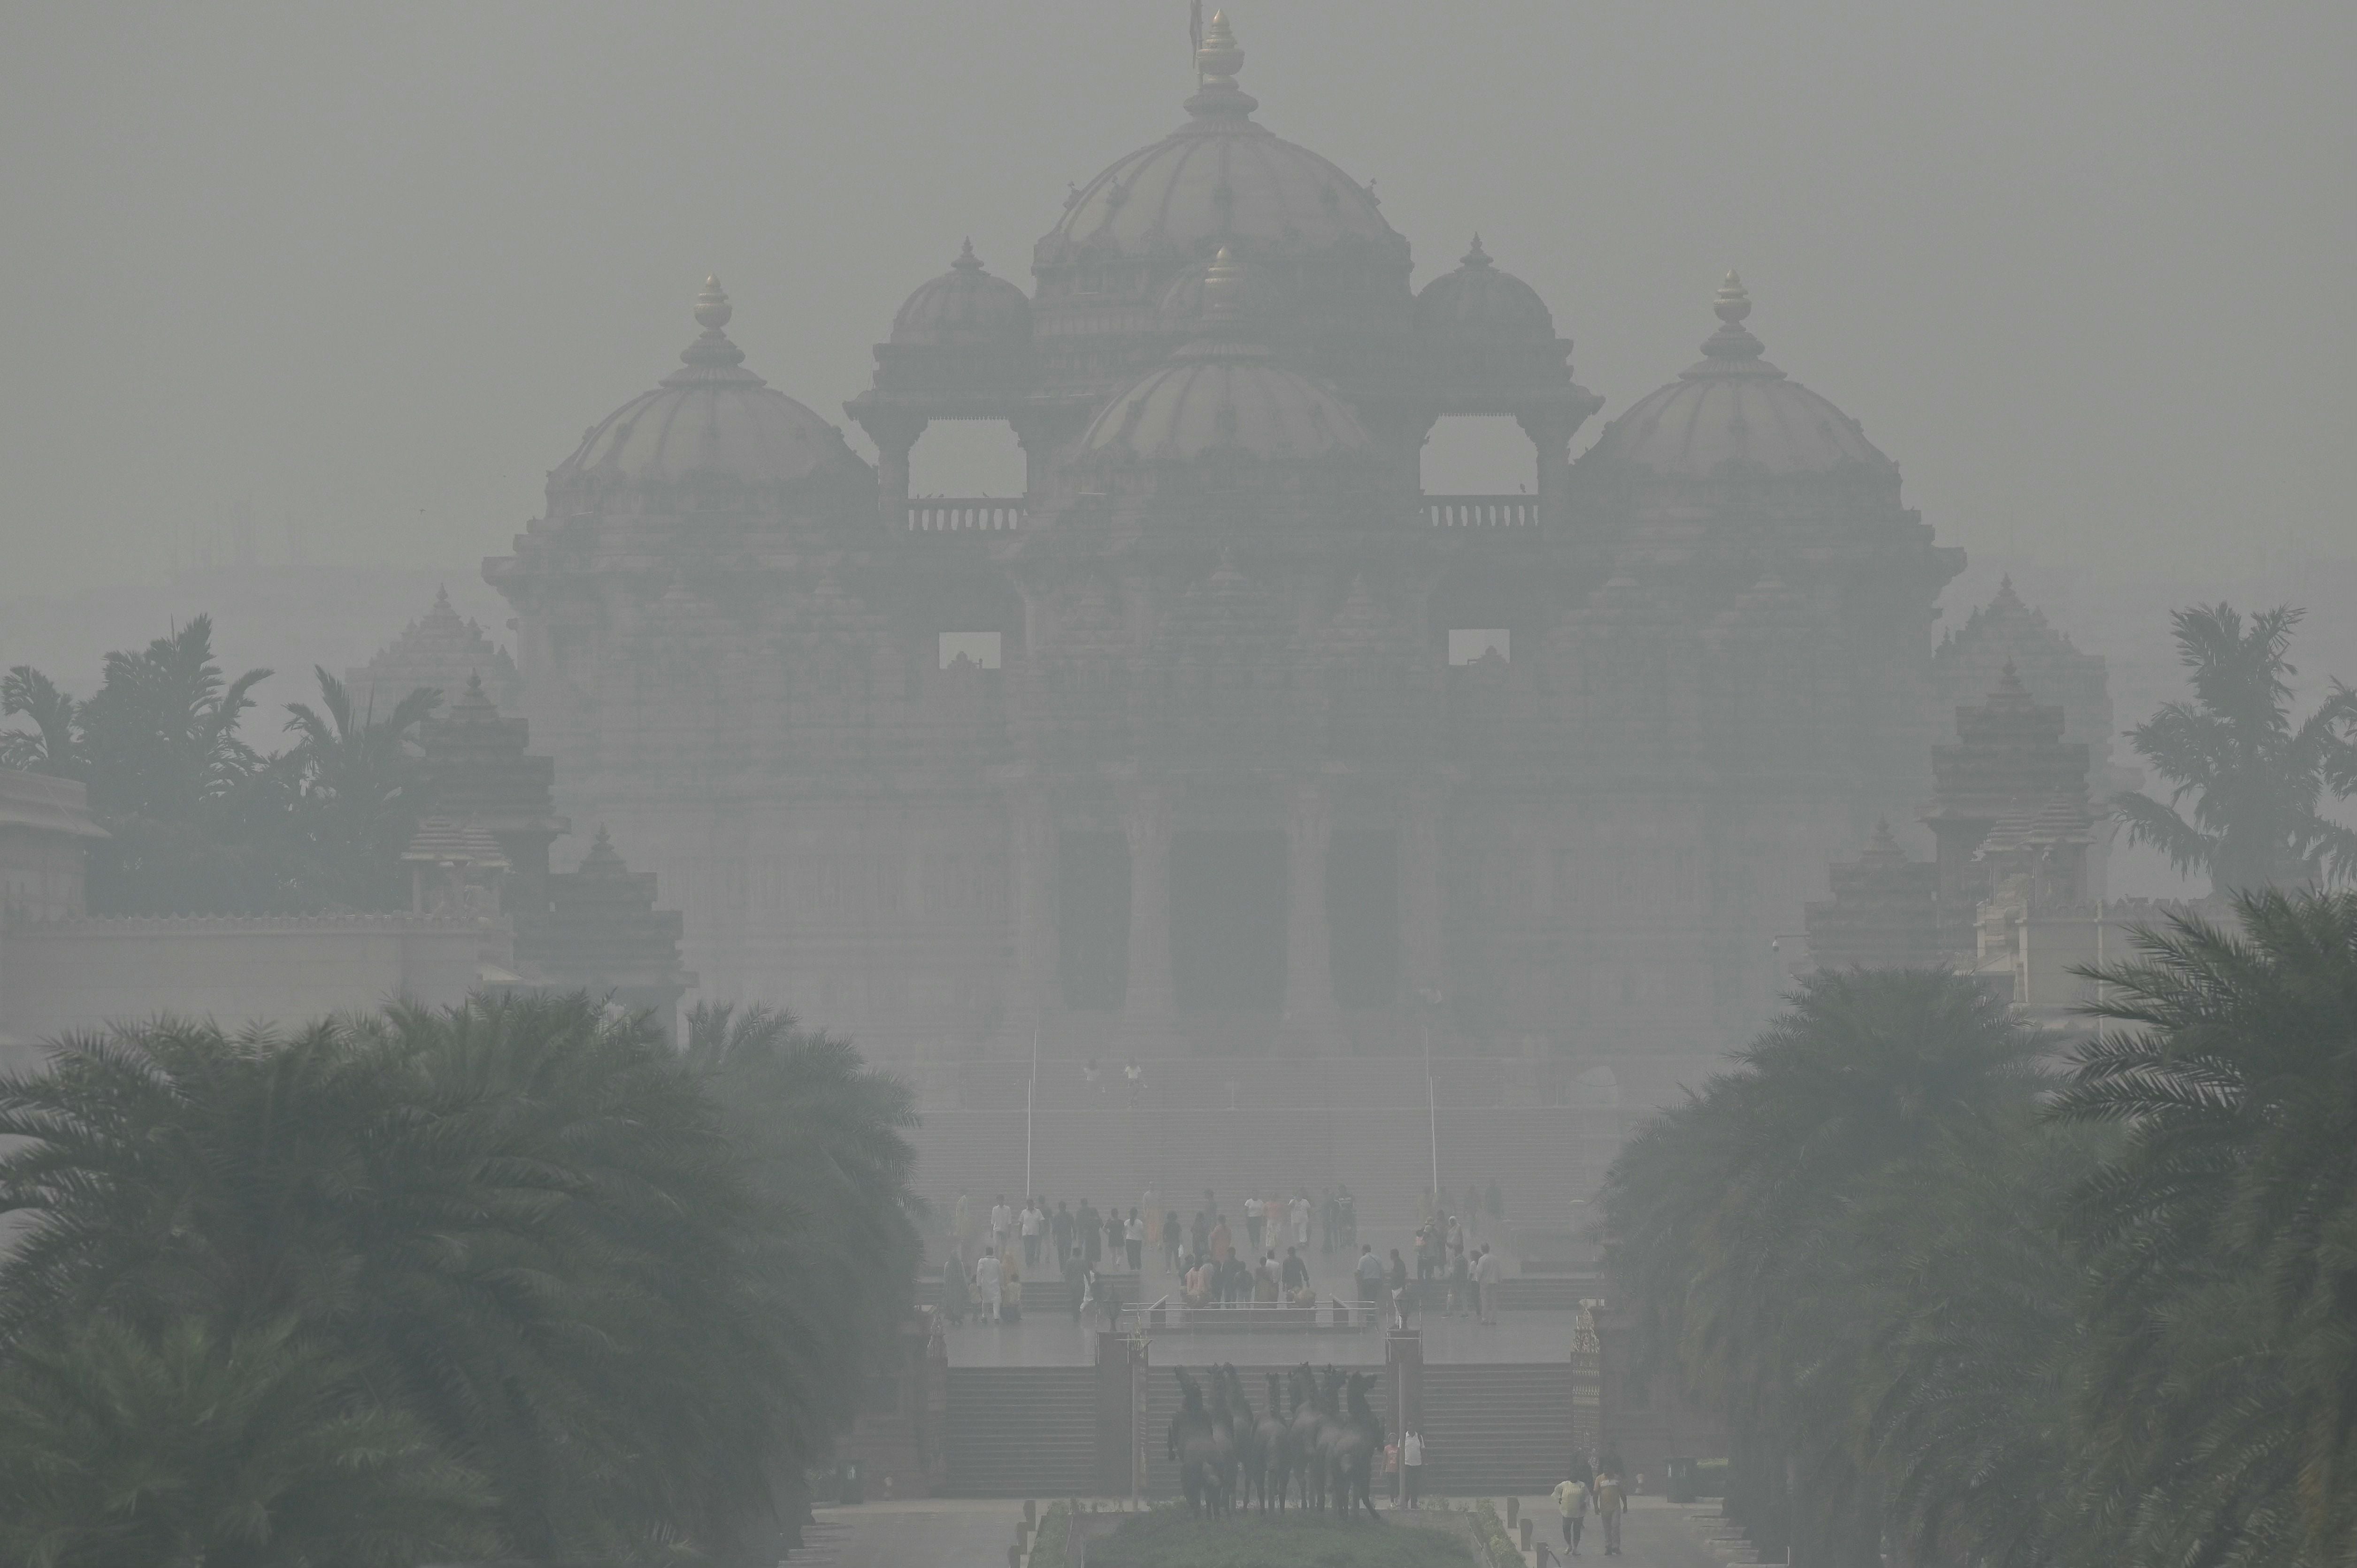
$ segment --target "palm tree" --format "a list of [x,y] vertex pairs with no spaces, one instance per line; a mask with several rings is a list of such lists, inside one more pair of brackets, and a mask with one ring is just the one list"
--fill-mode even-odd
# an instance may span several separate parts
[[724,1129],[745,1162],[757,1211],[741,1237],[768,1317],[790,1328],[791,1377],[777,1411],[779,1466],[798,1484],[802,1468],[822,1459],[847,1425],[872,1375],[885,1369],[914,1298],[913,1277],[921,1245],[909,1188],[915,1153],[904,1133],[916,1123],[912,1091],[902,1079],[867,1067],[849,1042],[803,1030],[783,1010],[698,1004],[689,1014],[684,1061],[722,1111]]
[[261,758],[236,736],[242,714],[255,704],[250,691],[272,672],[265,669],[250,670],[233,681],[226,681],[211,652],[210,616],[199,614],[170,637],[156,639],[145,650],[107,654],[102,686],[77,714],[93,807],[108,814],[165,822],[184,822],[208,803],[218,802],[253,774]]
[[370,705],[357,711],[346,688],[323,668],[315,667],[324,713],[300,702],[287,704],[286,730],[300,736],[296,746],[271,763],[291,790],[289,811],[310,862],[300,873],[310,896],[366,908],[397,905],[404,896],[399,855],[414,833],[420,812],[421,763],[414,736],[440,701],[439,690],[417,687],[380,719]]
[[494,1552],[489,1493],[479,1476],[447,1457],[419,1422],[366,1401],[348,1370],[297,1337],[290,1322],[225,1337],[189,1319],[152,1338],[102,1314],[75,1321],[14,1346],[0,1366],[0,1561],[32,1568],[293,1568],[329,1563],[358,1568],[411,1568],[423,1560]]
[[2345,1563],[2357,1552],[2357,894],[2265,891],[2235,899],[2240,935],[2189,916],[2136,934],[2139,961],[2087,972],[2104,983],[2096,1015],[2120,1025],[2080,1048],[2056,1117],[2123,1129],[2122,1151],[2076,1191],[2072,1230],[2094,1272],[2093,1364],[2086,1414],[2101,1488],[2115,1503],[2138,1561]]
[[1655,1333],[1675,1337],[1660,1349],[1684,1382],[1728,1415],[1732,1441],[1728,1507],[1753,1527],[1762,1547],[1841,1561],[1870,1553],[1882,1521],[1878,1478],[1861,1457],[1855,1418],[1881,1293],[1855,1270],[1855,1207],[1951,1134],[2018,1114],[2039,1087],[2038,1044],[1970,979],[1937,971],[1819,972],[1802,983],[1786,1012],[1696,1099],[1641,1133],[1608,1176],[1605,1201],[1616,1273],[1637,1282]]
[[[2345,800],[2357,790],[2357,693],[2340,683],[2304,722],[2291,723],[2287,678],[2298,672],[2285,656],[2302,611],[2282,607],[2253,616],[2246,628],[2239,614],[2224,603],[2178,610],[2173,617],[2181,660],[2190,671],[2195,700],[2170,702],[2132,734],[2136,749],[2173,788],[2166,803],[2134,790],[2113,797],[2112,811],[2127,826],[2130,842],[2159,847],[2179,872],[2205,872],[2221,892],[2357,878],[2357,832],[2319,814],[2324,796]],[[2193,796],[2190,820],[2176,808]]]
[[26,664],[13,667],[0,682],[0,715],[27,714],[36,725],[35,730],[0,732],[0,766],[67,777],[81,777],[81,760],[76,721],[80,707],[70,694],[60,690],[42,672]]
[[751,1210],[734,1154],[701,1087],[651,1028],[578,997],[480,1001],[441,1012],[399,1007],[379,1019],[328,1019],[289,1036],[171,1023],[62,1041],[41,1069],[0,1076],[0,1136],[26,1140],[0,1156],[0,1206],[34,1222],[0,1270],[0,1348],[89,1312],[109,1312],[151,1336],[194,1317],[231,1337],[286,1321],[485,1475],[498,1497],[500,1531],[511,1550],[531,1555],[627,1554],[667,1539],[724,1540],[762,1505],[773,1408],[784,1385],[788,1326],[765,1320],[740,1259],[739,1231]]

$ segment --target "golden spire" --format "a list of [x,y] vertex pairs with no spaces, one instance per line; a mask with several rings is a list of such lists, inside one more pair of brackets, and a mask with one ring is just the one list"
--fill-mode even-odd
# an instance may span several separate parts
[[1243,63],[1244,56],[1222,11],[1215,11],[1206,27],[1195,57],[1199,72],[1216,85],[1234,86],[1233,78]]
[[1715,306],[1715,314],[1732,328],[1743,321],[1750,312],[1751,303],[1737,272],[1730,267],[1717,293]]
[[1205,274],[1201,295],[1202,301],[1201,317],[1206,325],[1234,323],[1241,315],[1241,273],[1227,245],[1222,244]]
[[716,275],[708,275],[695,301],[694,317],[699,325],[715,334],[726,326],[733,315],[733,307]]

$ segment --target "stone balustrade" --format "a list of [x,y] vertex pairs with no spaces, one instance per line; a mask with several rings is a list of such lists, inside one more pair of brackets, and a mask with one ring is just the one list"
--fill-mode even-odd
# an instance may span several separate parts
[[1538,497],[1523,494],[1465,494],[1445,495],[1426,494],[1422,500],[1426,519],[1432,526],[1442,528],[1532,527],[1538,521]]
[[938,497],[909,501],[908,508],[908,526],[911,532],[1011,531],[1022,526],[1027,510],[1022,500],[968,497]]

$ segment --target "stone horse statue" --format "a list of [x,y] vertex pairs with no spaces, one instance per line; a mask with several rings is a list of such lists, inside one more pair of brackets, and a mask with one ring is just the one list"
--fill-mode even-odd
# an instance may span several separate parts
[[1278,1373],[1271,1371],[1266,1374],[1267,1412],[1254,1424],[1253,1441],[1257,1461],[1261,1511],[1267,1512],[1273,1493],[1277,1512],[1284,1511],[1285,1495],[1292,1466],[1287,1443],[1290,1428],[1283,1414],[1283,1384]]
[[1182,1393],[1181,1408],[1173,1415],[1167,1437],[1167,1456],[1179,1465],[1182,1487],[1190,1515],[1220,1512],[1222,1501],[1219,1486],[1222,1465],[1211,1414],[1206,1408],[1202,1389],[1184,1368],[1175,1370]]
[[1324,1467],[1318,1454],[1318,1439],[1325,1418],[1319,1403],[1316,1379],[1306,1360],[1289,1375],[1292,1398],[1292,1412],[1282,1447],[1284,1470],[1289,1478],[1297,1481],[1303,1509],[1322,1509]]
[[[1218,1368],[1213,1368],[1210,1380],[1209,1412],[1213,1434],[1219,1513],[1232,1513],[1238,1480],[1240,1450],[1238,1413],[1230,1402],[1229,1378]],[[1245,1424],[1249,1423],[1249,1412],[1245,1412]]]
[[1354,1505],[1363,1505],[1370,1519],[1383,1522],[1372,1500],[1371,1490],[1373,1456],[1383,1447],[1387,1434],[1384,1423],[1369,1404],[1367,1394],[1377,1380],[1370,1374],[1351,1373],[1348,1377],[1347,1412],[1338,1424],[1332,1444],[1324,1449],[1329,1463],[1329,1483],[1342,1521],[1354,1518]]

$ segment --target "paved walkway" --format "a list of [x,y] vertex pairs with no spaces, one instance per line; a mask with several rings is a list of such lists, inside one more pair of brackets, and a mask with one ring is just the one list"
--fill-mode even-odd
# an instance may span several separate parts
[[[1003,1568],[1022,1507],[1017,1500],[923,1499],[816,1509],[818,1527],[808,1532],[810,1544],[793,1555],[788,1568]],[[1706,1553],[1697,1532],[1658,1498],[1638,1498],[1624,1525],[1622,1557],[1613,1561],[1628,1568],[1720,1568],[1720,1561]],[[1555,1529],[1558,1515],[1549,1498],[1523,1498],[1522,1508],[1544,1530],[1551,1543],[1560,1543]],[[1579,1564],[1603,1563],[1600,1530],[1591,1519]]]

